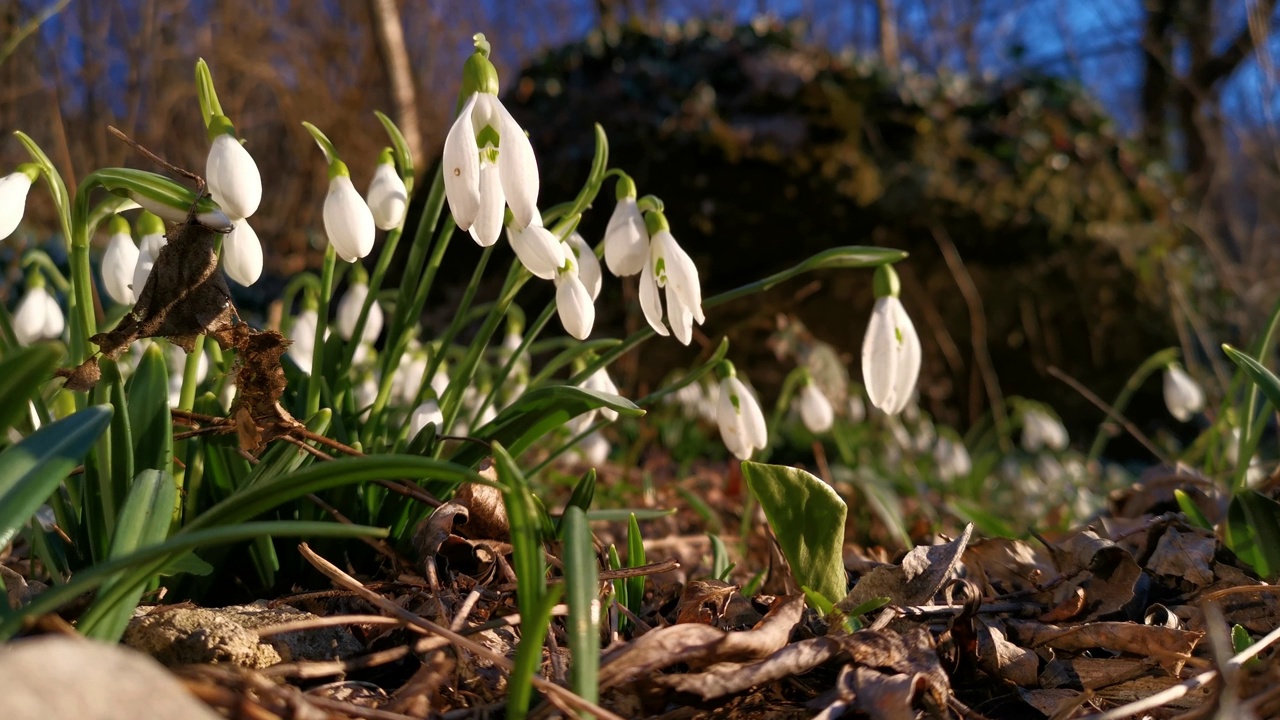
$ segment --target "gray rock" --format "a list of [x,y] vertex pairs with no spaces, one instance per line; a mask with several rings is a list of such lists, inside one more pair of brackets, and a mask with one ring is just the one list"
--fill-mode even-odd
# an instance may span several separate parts
[[45,636],[16,641],[0,647],[0,675],[5,689],[0,695],[0,718],[7,720],[133,720],[144,716],[152,720],[219,720],[221,716],[188,694],[177,680],[155,661],[133,650],[66,636]]

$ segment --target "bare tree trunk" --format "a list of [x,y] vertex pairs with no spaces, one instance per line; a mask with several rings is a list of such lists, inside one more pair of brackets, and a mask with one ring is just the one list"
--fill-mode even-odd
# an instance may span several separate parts
[[369,0],[375,40],[391,85],[392,117],[405,137],[416,168],[423,168],[424,155],[416,95],[409,58],[405,44],[403,27],[395,0]]
[[1168,0],[1146,0],[1144,4],[1146,12],[1142,49],[1144,53],[1144,72],[1141,93],[1141,136],[1147,151],[1157,156],[1164,156],[1167,152],[1165,115],[1170,92],[1170,82],[1173,72],[1171,43],[1168,33],[1172,20],[1172,2]]
[[900,64],[900,54],[896,13],[893,0],[876,0],[879,19],[879,43],[883,62],[886,66],[895,67]]

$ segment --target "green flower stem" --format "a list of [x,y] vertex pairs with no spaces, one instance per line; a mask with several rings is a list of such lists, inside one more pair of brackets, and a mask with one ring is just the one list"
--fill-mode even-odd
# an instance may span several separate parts
[[330,303],[335,282],[336,251],[331,243],[326,249],[320,284],[319,306],[317,310],[317,321],[311,371],[308,377],[305,416],[309,417],[318,412],[320,404],[320,395],[324,363],[324,350]]
[[[298,293],[308,289],[314,296],[319,297],[321,290],[320,279],[314,274],[310,272],[301,272],[291,278],[282,291],[281,301],[285,316],[289,316],[295,303]],[[282,332],[287,329],[282,322]]]
[[[467,352],[450,381],[441,404],[443,419],[443,432],[447,434],[454,422],[461,406],[461,401],[464,390],[469,386],[481,356],[505,315],[506,310],[525,283],[533,277],[518,260],[514,260],[506,279],[498,300],[468,348]],[[435,453],[443,451],[443,444],[438,444]]]
[[[1142,363],[1127,381],[1111,406],[1116,413],[1122,415],[1133,395],[1141,386],[1149,376],[1177,359],[1178,355],[1178,348],[1167,348],[1153,354]],[[1109,439],[1106,422],[1100,424],[1098,430],[1087,454],[1087,463],[1093,463],[1099,459]]]
[[26,252],[22,258],[21,265],[24,269],[34,266],[38,267],[53,284],[60,293],[70,293],[71,285],[56,265],[45,252],[37,249],[31,249]]
[[[443,335],[438,340],[439,346],[443,348],[450,347],[454,339],[464,325],[485,269],[492,255],[495,245],[484,248],[457,308],[453,319]],[[433,352],[424,371],[413,403],[414,407],[425,401],[430,382],[443,361],[444,352]],[[407,427],[401,434],[403,440]]]
[[[1258,405],[1261,399],[1259,386],[1250,382],[1246,387],[1247,397],[1245,411],[1240,419],[1241,429],[1238,453],[1238,466],[1235,470],[1233,489],[1238,490],[1246,488],[1249,464],[1265,429],[1265,423],[1258,427]],[[1280,301],[1277,301],[1268,322],[1267,328],[1254,350],[1253,357],[1264,363],[1271,351],[1280,322]],[[1237,368],[1233,378],[1232,387],[1236,387],[1237,382],[1242,382],[1244,377],[1243,368]],[[1233,392],[1229,397],[1235,397]]]
[[343,345],[343,350],[337,370],[338,377],[346,377],[351,366],[355,352],[363,336],[372,307],[378,298],[383,280],[393,258],[402,234],[402,228],[395,228],[388,233],[374,270],[369,279],[367,296],[363,304],[352,335],[353,341]]
[[473,421],[481,417],[486,409],[496,401],[497,394],[507,381],[519,360],[529,347],[537,338],[557,309],[553,300],[544,309],[537,319],[526,331],[520,344],[507,360],[494,380],[493,386],[477,408]]
[[[770,289],[781,283],[808,272],[819,269],[834,268],[873,267],[903,259],[907,255],[904,251],[855,246],[836,247],[817,254],[790,268],[761,279],[704,299],[702,308],[706,310],[752,294]],[[632,334],[618,346],[603,354],[570,379],[569,384],[577,385],[596,371],[607,366],[639,344],[651,338],[656,334],[651,327],[646,326]]]

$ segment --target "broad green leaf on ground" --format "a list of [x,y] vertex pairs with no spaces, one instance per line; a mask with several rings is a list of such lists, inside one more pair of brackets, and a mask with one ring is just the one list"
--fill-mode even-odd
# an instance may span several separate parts
[[[495,419],[475,430],[471,435],[481,440],[501,443],[513,457],[517,457],[539,439],[578,416],[595,409],[604,408],[613,409],[623,416],[641,416],[645,412],[628,400],[619,396],[571,386],[551,386],[530,391],[500,413]],[[455,463],[473,467],[487,454],[484,448],[473,442],[461,446],[451,459]]]
[[127,386],[128,409],[130,416],[130,430],[135,441],[134,468],[139,471],[148,468],[165,471],[171,471],[173,453],[172,438],[172,423],[169,402],[167,365],[163,349],[157,344],[152,344],[146,350]]
[[1280,576],[1280,504],[1255,491],[1246,490],[1233,497],[1229,507],[1223,540],[1225,545],[1266,580],[1273,580]]
[[6,546],[22,526],[50,496],[73,469],[80,463],[109,424],[112,414],[111,406],[92,406],[63,419],[46,425],[0,454],[0,547]]
[[835,491],[823,481],[809,473],[795,468],[744,461],[742,465],[742,474],[751,491],[758,500],[799,585],[811,588],[828,598],[843,598],[847,592],[847,577],[843,562],[843,547],[847,506]]

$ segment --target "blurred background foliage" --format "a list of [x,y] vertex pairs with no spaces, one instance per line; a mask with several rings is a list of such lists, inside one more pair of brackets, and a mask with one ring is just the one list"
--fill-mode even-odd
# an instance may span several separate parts
[[[709,292],[732,287],[834,244],[876,244],[908,249],[903,296],[926,346],[921,404],[937,417],[965,427],[1014,394],[1049,402],[1075,427],[1093,426],[1101,413],[1047,372],[1055,366],[1107,399],[1150,352],[1176,343],[1215,395],[1225,388],[1216,343],[1253,338],[1276,297],[1279,162],[1274,130],[1273,0],[1127,0],[986,2],[982,0],[807,0],[801,3],[557,0],[541,3],[360,0],[337,2],[9,0],[0,11],[0,127],[29,131],[69,179],[101,165],[143,165],[105,131],[112,124],[179,165],[202,168],[205,144],[189,80],[195,57],[210,61],[225,107],[261,167],[268,189],[254,226],[264,241],[269,278],[237,300],[264,307],[290,275],[319,263],[315,242],[326,170],[300,123],[307,118],[334,138],[362,188],[383,142],[371,110],[386,109],[411,138],[421,173],[431,169],[453,113],[460,61],[474,31],[492,38],[506,96],[539,152],[545,205],[566,198],[587,173],[593,121],[609,131],[614,163],[666,202],[676,235],[699,263]],[[834,273],[785,287],[712,316],[700,343],[727,333],[767,397],[791,366],[774,358],[804,353],[806,344],[831,343],[853,369],[872,298],[868,277]],[[56,250],[52,212],[35,193],[25,224],[2,251],[9,262],[32,243]],[[656,381],[688,351],[665,343],[630,359],[623,390]],[[603,302],[598,334],[639,322],[634,296]],[[1155,388],[1131,407],[1140,426],[1163,418]],[[604,202],[585,218],[581,231],[594,243],[600,236],[612,204]],[[452,252],[446,276],[465,283],[467,254]],[[0,143],[0,164],[8,168],[24,159],[16,142]],[[2,291],[10,303],[21,278],[8,261]],[[428,328],[451,319],[428,309]]]

